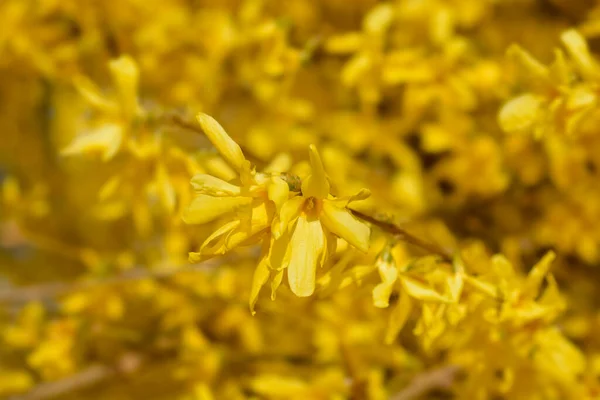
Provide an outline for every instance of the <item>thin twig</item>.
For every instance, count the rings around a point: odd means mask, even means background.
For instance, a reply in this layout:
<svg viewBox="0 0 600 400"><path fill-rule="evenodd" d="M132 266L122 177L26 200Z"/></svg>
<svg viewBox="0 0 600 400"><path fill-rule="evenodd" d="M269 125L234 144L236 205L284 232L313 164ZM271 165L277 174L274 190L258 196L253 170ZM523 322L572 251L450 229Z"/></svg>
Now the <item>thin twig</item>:
<svg viewBox="0 0 600 400"><path fill-rule="evenodd" d="M449 365L450 366L441 367L436 369L430 370L416 376L402 391L391 396L389 400L413 400L435 389L447 389L451 387L460 371L459 366Z"/></svg>
<svg viewBox="0 0 600 400"><path fill-rule="evenodd" d="M387 232L393 235L400 240L418 247L422 248L422 249L439 256L444 260L452 263L453 257L451 253L435 244L427 242L414 236L403 229L392 223L380 220L356 210L349 209L352 214L356 217L370 223Z"/></svg>
<svg viewBox="0 0 600 400"><path fill-rule="evenodd" d="M10 397L8 400L44 400L53 398L98 384L111 378L121 375L126 375L136 371L142 365L142 360L137 354L127 354L120 358L116 365L113 368L105 365L94 365L76 374L57 381L43 383L35 387L27 393Z"/></svg>

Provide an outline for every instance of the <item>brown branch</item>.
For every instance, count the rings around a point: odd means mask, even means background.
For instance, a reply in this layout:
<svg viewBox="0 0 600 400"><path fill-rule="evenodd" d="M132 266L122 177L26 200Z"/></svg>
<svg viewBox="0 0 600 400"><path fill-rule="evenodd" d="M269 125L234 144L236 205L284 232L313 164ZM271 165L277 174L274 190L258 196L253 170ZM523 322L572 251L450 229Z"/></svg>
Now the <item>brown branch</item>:
<svg viewBox="0 0 600 400"><path fill-rule="evenodd" d="M384 231L393 235L399 240L400 240L418 247L430 253L438 255L445 261L452 262L453 256L449 251L435 244L427 242L414 236L403 229L392 223L380 220L356 210L350 209L348 210L356 217L366 222L368 222Z"/></svg>
<svg viewBox="0 0 600 400"><path fill-rule="evenodd" d="M449 365L450 366L441 367L436 369L430 370L416 376L402 391L391 396L389 400L413 400L435 389L449 389L456 379L460 370L459 366Z"/></svg>

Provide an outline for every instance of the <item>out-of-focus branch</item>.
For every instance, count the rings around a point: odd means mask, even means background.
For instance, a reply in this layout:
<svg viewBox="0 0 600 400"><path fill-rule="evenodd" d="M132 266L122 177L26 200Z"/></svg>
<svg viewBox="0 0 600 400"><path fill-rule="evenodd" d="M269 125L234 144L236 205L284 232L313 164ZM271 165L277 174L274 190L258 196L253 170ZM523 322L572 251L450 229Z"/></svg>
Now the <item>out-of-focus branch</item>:
<svg viewBox="0 0 600 400"><path fill-rule="evenodd" d="M380 220L357 210L350 209L350 212L356 217L364 221L368 222L384 231L393 235L399 240L411 244L429 252L437 255L447 262L452 262L453 258L451 253L435 244L427 242L409 233L403 229L392 223Z"/></svg>
<svg viewBox="0 0 600 400"><path fill-rule="evenodd" d="M127 354L120 358L116 365L112 367L101 365L94 365L76 374L60 380L52 382L43 383L35 387L27 393L10 397L9 400L45 400L86 388L120 375L126 375L136 371L142 363L142 359L138 356L134 354Z"/></svg>
<svg viewBox="0 0 600 400"><path fill-rule="evenodd" d="M460 369L458 366L450 365L449 366L441 367L436 369L430 370L416 376L410 383L410 384L401 391L391 396L389 400L411 400L416 399L425 394L435 389L446 389L450 388L456 379Z"/></svg>

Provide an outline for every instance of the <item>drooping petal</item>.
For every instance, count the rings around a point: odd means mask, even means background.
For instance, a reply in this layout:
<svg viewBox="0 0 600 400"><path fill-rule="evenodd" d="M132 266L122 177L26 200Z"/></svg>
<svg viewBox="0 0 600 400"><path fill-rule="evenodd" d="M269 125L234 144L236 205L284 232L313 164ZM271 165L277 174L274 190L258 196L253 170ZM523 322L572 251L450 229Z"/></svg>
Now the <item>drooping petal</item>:
<svg viewBox="0 0 600 400"><path fill-rule="evenodd" d="M289 229L290 225L297 219L301 212L305 199L303 196L296 196L286 201L282 206L278 218L274 219L272 228L273 234L276 239Z"/></svg>
<svg viewBox="0 0 600 400"><path fill-rule="evenodd" d="M197 174L191 178L191 183L195 191L201 193L210 194L214 196L233 195L239 195L241 191L240 187L232 184L208 174Z"/></svg>
<svg viewBox="0 0 600 400"><path fill-rule="evenodd" d="M278 288L281 284L283 279L284 271L286 270L282 269L277 271L272 271L273 277L272 276L271 289L271 300L275 301L276 297L276 292Z"/></svg>
<svg viewBox="0 0 600 400"><path fill-rule="evenodd" d="M109 66L113 79L115 82L121 108L126 118L130 119L136 115L139 109L137 95L139 76L139 70L134 60L129 55L125 55L109 62Z"/></svg>
<svg viewBox="0 0 600 400"><path fill-rule="evenodd" d="M291 251L291 245L292 231L286 229L280 236L276 238L273 236L271 237L269 253L269 265L271 269L276 270L282 270L288 267L290 261Z"/></svg>
<svg viewBox="0 0 600 400"><path fill-rule="evenodd" d="M235 167L238 171L242 169L245 158L239 145L230 137L219 123L213 118L205 114L201 113L197 115L197 119L201 127L206 135L220 153L231 165Z"/></svg>
<svg viewBox="0 0 600 400"><path fill-rule="evenodd" d="M381 3L374 7L368 12L363 21L363 28L367 33L374 34L380 34L388 29L393 20L394 16L394 5L387 3Z"/></svg>
<svg viewBox="0 0 600 400"><path fill-rule="evenodd" d="M553 84L550 77L550 71L547 67L518 45L511 45L507 51L507 55L520 64L525 72L527 73L529 80L536 84L545 86Z"/></svg>
<svg viewBox="0 0 600 400"><path fill-rule="evenodd" d="M291 247L290 260L287 274L290 287L293 293L300 297L306 297L313 294L315 287L315 282L316 268L325 246L323 229L319 220L317 219L308 220L305 215L301 215L298 219L291 238L290 245Z"/></svg>
<svg viewBox="0 0 600 400"><path fill-rule="evenodd" d="M544 97L528 93L511 100L502 107L498 116L498 121L501 127L505 132L512 133L524 133L530 131L534 126L538 120L544 103Z"/></svg>
<svg viewBox="0 0 600 400"><path fill-rule="evenodd" d="M326 52L334 54L350 54L356 52L360 48L364 41L363 34L359 32L351 32L332 36L324 43L324 48Z"/></svg>
<svg viewBox="0 0 600 400"><path fill-rule="evenodd" d="M580 33L573 29L571 29L561 34L561 39L569 55L576 64L582 76L588 79L597 79L600 75L600 69L598 65L591 55L585 39Z"/></svg>
<svg viewBox="0 0 600 400"><path fill-rule="evenodd" d="M267 202L255 199L253 204L249 206L249 210L240 209L238 212L239 214L237 218L241 222L240 226L227 237L225 244L227 250L230 250L240 245L250 245L259 240L266 232L272 221L274 209L272 205ZM245 216L243 213L247 213Z"/></svg>
<svg viewBox="0 0 600 400"><path fill-rule="evenodd" d="M118 109L116 103L106 99L96 84L88 78L83 76L76 76L73 80L74 87L85 100L91 105L99 110L109 113L116 113Z"/></svg>
<svg viewBox="0 0 600 400"><path fill-rule="evenodd" d="M202 244L200 248L200 253L213 255L222 254L226 253L226 248L225 241L227 236L235 229L240 225L240 220L235 220L227 223L219 228L208 237Z"/></svg>
<svg viewBox="0 0 600 400"><path fill-rule="evenodd" d="M164 163L158 165L156 172L156 189L158 193L158 197L162 200L162 205L170 212L174 212L176 201L176 197L175 188L174 188L168 172Z"/></svg>
<svg viewBox="0 0 600 400"><path fill-rule="evenodd" d="M404 290L400 292L400 297L397 305L391 312L388 325L385 336L385 344L391 344L395 339L404 326L410 315L412 308L412 301L409 295Z"/></svg>
<svg viewBox="0 0 600 400"><path fill-rule="evenodd" d="M555 260L556 256L555 252L550 251L543 256L543 257L531 270L528 275L525 282L523 290L523 294L531 298L535 298L539 293L540 288L543 281L546 277L550 269L551 264Z"/></svg>
<svg viewBox="0 0 600 400"><path fill-rule="evenodd" d="M322 161L316 148L314 145L309 145L309 152L311 167L311 174L305 178L302 184L302 188L303 196L308 197L314 197L318 199L323 199L327 198L330 188L329 182L327 180Z"/></svg>
<svg viewBox="0 0 600 400"><path fill-rule="evenodd" d="M393 263L381 262L378 265L378 269L382 282L373 289L373 298L374 306L380 308L385 308L389 306L389 299L391 295L398 276L398 271L396 267Z"/></svg>
<svg viewBox="0 0 600 400"><path fill-rule="evenodd" d="M413 278L403 275L400 279L401 284L404 289L410 296L420 300L426 301L445 302L450 302L450 300L441 295L436 291L425 284Z"/></svg>
<svg viewBox="0 0 600 400"><path fill-rule="evenodd" d="M252 198L248 197L216 197L203 194L196 196L190 205L183 214L182 219L189 224L201 224L209 222L229 212L235 211L239 207L250 204L252 202Z"/></svg>
<svg viewBox="0 0 600 400"><path fill-rule="evenodd" d="M103 124L100 128L96 129L89 133L79 136L69 145L61 151L61 155L75 155L91 153L101 153L103 161L107 161L114 157L120 148L122 143L123 129L121 125L117 124Z"/></svg>
<svg viewBox="0 0 600 400"><path fill-rule="evenodd" d="M284 203L288 200L289 194L289 188L287 183L282 179L278 177L272 177L268 185L268 196L269 200L273 201L278 212L280 211Z"/></svg>
<svg viewBox="0 0 600 400"><path fill-rule="evenodd" d="M252 284L249 301L249 307L252 315L255 315L256 313L254 309L260 290L265 284L268 280L270 275L270 271L267 264L267 248L263 247L262 255L256 268L254 272Z"/></svg>
<svg viewBox="0 0 600 400"><path fill-rule="evenodd" d="M356 218L346 209L338 207L333 203L324 199L321 216L321 220L326 227L332 232L363 252L367 252L369 248L370 227Z"/></svg>

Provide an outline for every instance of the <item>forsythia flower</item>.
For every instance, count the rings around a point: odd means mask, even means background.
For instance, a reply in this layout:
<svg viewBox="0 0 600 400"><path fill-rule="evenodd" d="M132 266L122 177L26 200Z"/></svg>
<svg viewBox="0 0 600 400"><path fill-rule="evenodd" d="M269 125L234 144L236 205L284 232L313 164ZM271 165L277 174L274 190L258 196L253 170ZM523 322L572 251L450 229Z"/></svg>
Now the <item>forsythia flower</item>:
<svg viewBox="0 0 600 400"><path fill-rule="evenodd" d="M88 103L95 109L104 116L102 124L79 136L70 144L62 150L62 155L69 155L91 153L99 153L104 161L110 160L122 148L136 118L140 116L141 110L137 98L139 71L134 61L128 56L123 56L118 59L111 61L109 65L112 77L117 91L115 99L109 99L105 97L94 83L85 77L76 77L75 86Z"/></svg>
<svg viewBox="0 0 600 400"><path fill-rule="evenodd" d="M302 182L299 194L291 191L287 182L275 174L256 173L244 156L241 149L212 117L200 113L198 120L203 130L227 162L239 172L239 186L206 174L197 175L191 180L197 195L182 217L187 224L204 224L220 218L226 222L205 240L198 253L190 253L191 261L200 261L202 257L226 253L238 245L253 243L263 239L267 245L263 246L263 254L255 272L250 304L253 309L261 286L274 274L273 292L281 281L286 269L289 285L293 293L300 297L309 296L314 293L317 266L322 266L335 250L336 236L342 238L355 247L364 252L368 251L370 230L368 226L354 217L346 207L353 201L363 200L370 195L366 189L351 197L335 198L330 193L330 185L326 177L323 165L315 146L310 146L311 173Z"/></svg>

